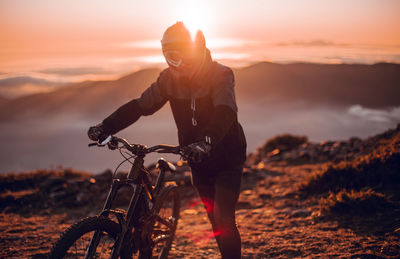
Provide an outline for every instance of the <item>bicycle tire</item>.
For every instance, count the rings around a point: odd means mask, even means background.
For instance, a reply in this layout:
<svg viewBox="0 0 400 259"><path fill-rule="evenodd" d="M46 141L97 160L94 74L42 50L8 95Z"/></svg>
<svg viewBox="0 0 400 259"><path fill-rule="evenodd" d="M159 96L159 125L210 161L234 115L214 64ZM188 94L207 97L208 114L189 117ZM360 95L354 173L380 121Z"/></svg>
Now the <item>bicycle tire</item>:
<svg viewBox="0 0 400 259"><path fill-rule="evenodd" d="M148 248L140 251L140 258L157 258L162 259L167 258L171 249L175 234L179 218L180 208L180 195L177 186L167 186L166 188L162 189L156 202L154 205L154 219L148 235L150 239L150 244ZM168 225L164 224L168 221Z"/></svg>
<svg viewBox="0 0 400 259"><path fill-rule="evenodd" d="M119 224L103 216L94 216L83 219L69 227L60 237L51 250L48 258L84 258L87 246L89 245L91 237L95 231L101 231L102 235L102 241L106 241L106 248L104 251L104 246L100 246L101 241L96 248L96 258L109 258L116 239L121 230ZM121 258L129 258L132 256L128 256L121 256ZM82 246L79 241L86 242ZM75 255L71 254L75 251Z"/></svg>

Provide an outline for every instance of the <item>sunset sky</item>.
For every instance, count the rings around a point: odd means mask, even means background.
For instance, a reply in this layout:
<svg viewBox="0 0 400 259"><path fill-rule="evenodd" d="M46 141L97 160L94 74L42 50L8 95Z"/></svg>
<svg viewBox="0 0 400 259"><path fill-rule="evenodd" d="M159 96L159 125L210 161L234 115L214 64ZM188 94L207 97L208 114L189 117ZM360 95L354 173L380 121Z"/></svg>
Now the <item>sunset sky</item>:
<svg viewBox="0 0 400 259"><path fill-rule="evenodd" d="M165 28L182 19L191 30L202 29L205 34L208 46L212 51L214 58L229 65L239 67L258 61L289 62L351 63L400 62L400 1L396 0L267 0L198 0L145 1L127 0L112 1L100 0L34 0L1 0L0 8L0 79L18 75L26 75L54 80L79 80L83 78L94 78L115 76L150 66L164 66L159 41Z"/></svg>

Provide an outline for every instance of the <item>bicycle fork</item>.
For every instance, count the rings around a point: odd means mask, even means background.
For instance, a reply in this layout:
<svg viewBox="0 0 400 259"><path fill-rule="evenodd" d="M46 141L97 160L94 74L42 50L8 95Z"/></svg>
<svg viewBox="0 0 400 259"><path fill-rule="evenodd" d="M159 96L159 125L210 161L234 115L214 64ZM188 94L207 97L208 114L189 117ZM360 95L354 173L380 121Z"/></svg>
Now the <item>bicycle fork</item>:
<svg viewBox="0 0 400 259"><path fill-rule="evenodd" d="M111 189L108 194L104 207L100 215L106 217L108 217L110 213L113 213L116 217L121 228L120 234L116 237L116 241L114 245L112 253L110 258L117 259L120 253L121 247L124 242L127 232L130 227L129 225L132 221L133 216L139 200L142 195L143 195L144 187L141 186L134 183L133 179L114 179L112 184ZM126 215L126 219L124 219L123 212L116 210L111 209L113 202L119 190L123 186L130 186L133 190L133 194L129 204L128 210ZM102 235L101 231L95 231L86 252L85 259L93 258Z"/></svg>

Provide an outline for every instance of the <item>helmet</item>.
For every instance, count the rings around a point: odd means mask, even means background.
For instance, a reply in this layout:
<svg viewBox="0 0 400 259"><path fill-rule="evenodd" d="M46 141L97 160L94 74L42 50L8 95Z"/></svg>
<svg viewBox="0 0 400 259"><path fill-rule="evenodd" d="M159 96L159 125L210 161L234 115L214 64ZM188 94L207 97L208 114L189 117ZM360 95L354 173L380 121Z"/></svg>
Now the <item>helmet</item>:
<svg viewBox="0 0 400 259"><path fill-rule="evenodd" d="M190 65L199 61L201 62L205 55L206 48L205 39L203 33L199 30L197 31L196 36L193 42L189 30L185 26L183 22L177 22L171 26L165 31L161 40L162 47L163 53L165 57L168 64L169 65L176 68L180 67L182 65Z"/></svg>
<svg viewBox="0 0 400 259"><path fill-rule="evenodd" d="M176 22L175 24L167 28L167 30L165 31L161 40L161 45L162 43L163 48L169 46L176 44L183 44L181 45L191 44L192 40L191 41L191 36L189 31L185 26L183 22Z"/></svg>

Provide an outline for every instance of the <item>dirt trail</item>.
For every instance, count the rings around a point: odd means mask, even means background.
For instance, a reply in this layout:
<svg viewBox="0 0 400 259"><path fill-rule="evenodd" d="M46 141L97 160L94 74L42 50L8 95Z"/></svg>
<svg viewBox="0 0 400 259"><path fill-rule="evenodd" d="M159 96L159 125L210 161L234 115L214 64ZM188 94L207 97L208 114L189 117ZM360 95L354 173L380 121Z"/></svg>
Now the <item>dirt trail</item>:
<svg viewBox="0 0 400 259"><path fill-rule="evenodd" d="M241 193L237 213L237 222L242 238L242 244L243 258L288 258L319 257L374 258L389 254L394 258L399 256L400 233L400 229L392 233L383 234L378 236L343 227L342 222L320 218L318 214L318 200L314 198L303 200L299 198L295 192L297 185L311 172L322 165L287 166L268 165L256 171L248 173L245 177L257 176L259 180L246 188ZM65 214L31 216L27 217L16 214L8 214L0 213L0 258L44 258L52 243L58 238L59 234L75 220L70 218ZM185 202L178 226L176 243L171 252L171 258L219 258L218 248L212 234L204 209L197 198Z"/></svg>

